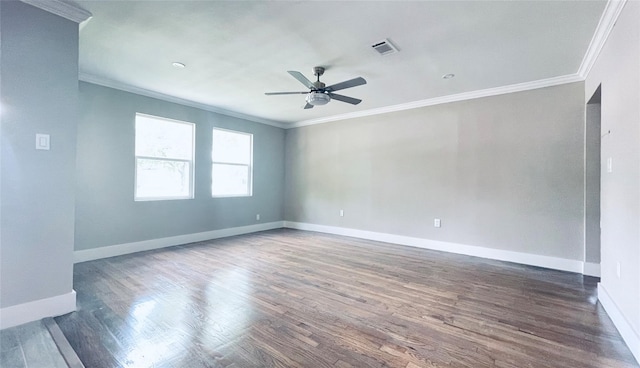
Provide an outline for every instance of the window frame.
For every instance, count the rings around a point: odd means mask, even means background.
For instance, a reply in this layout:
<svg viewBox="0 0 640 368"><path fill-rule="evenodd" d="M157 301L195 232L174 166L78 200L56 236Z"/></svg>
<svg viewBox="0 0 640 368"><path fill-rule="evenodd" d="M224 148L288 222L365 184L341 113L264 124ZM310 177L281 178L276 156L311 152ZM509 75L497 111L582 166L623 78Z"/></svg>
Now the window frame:
<svg viewBox="0 0 640 368"><path fill-rule="evenodd" d="M221 128L217 127L213 127L211 133L212 144L211 147L211 177L210 175L211 183L211 198L228 198L249 197L253 197L253 169L254 149L253 145L254 141L254 137L253 133ZM249 153L249 164L240 164L232 162L219 161L215 161L213 155L213 138L216 131L220 131L243 135L249 136L250 140L249 145L250 152ZM219 195L214 194L213 189L214 180L213 173L213 167L215 164L248 167L248 175L247 194Z"/></svg>
<svg viewBox="0 0 640 368"><path fill-rule="evenodd" d="M196 124L194 123L137 112L135 115L134 124L134 202L140 202L153 201L176 200L195 199L195 154L196 132ZM191 126L192 135L191 136L192 140L191 145L191 160L172 158L166 158L151 156L136 155L136 145L135 141L136 135L136 127L138 116L149 119L160 120L172 123L183 124ZM138 197L138 159L168 162L188 163L190 168L189 177L189 194L186 196L171 196L149 197Z"/></svg>

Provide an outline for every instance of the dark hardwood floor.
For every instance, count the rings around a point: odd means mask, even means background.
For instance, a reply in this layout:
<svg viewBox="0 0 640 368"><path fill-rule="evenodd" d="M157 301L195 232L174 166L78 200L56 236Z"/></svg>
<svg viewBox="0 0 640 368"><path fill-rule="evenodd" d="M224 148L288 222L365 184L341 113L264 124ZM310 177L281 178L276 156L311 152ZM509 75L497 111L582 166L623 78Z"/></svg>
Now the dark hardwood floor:
<svg viewBox="0 0 640 368"><path fill-rule="evenodd" d="M281 229L77 264L73 275L79 311L55 319L86 367L473 367L543 367L639 367L596 299L596 279L563 272L344 237Z"/></svg>

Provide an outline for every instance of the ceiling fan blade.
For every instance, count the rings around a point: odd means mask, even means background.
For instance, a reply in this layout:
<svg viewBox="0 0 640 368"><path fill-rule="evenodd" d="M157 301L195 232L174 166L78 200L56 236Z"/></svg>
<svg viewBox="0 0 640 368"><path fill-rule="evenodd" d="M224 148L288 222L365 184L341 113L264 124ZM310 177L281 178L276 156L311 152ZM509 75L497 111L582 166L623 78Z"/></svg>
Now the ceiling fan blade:
<svg viewBox="0 0 640 368"><path fill-rule="evenodd" d="M305 92L266 92L265 95L284 95L301 94L308 94L309 92L307 91Z"/></svg>
<svg viewBox="0 0 640 368"><path fill-rule="evenodd" d="M299 81L308 88L312 89L316 88L314 84L309 80L301 73L297 71L289 71L287 72Z"/></svg>
<svg viewBox="0 0 640 368"><path fill-rule="evenodd" d="M359 104L362 100L342 95L336 94L329 92L329 96L333 99L348 103L355 105Z"/></svg>
<svg viewBox="0 0 640 368"><path fill-rule="evenodd" d="M366 84L366 80L361 77L358 77L353 79L332 85L325 88L325 90L331 92L353 87Z"/></svg>
<svg viewBox="0 0 640 368"><path fill-rule="evenodd" d="M314 106L308 103L304 106L304 109L310 109L314 107Z"/></svg>

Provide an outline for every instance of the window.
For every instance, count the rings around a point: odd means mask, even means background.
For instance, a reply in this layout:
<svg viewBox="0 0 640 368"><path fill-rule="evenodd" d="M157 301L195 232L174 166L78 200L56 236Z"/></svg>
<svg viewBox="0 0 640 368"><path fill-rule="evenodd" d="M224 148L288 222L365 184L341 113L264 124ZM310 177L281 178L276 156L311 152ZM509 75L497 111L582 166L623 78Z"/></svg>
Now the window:
<svg viewBox="0 0 640 368"><path fill-rule="evenodd" d="M252 145L253 135L251 134L219 129L213 129L212 158L212 197L252 196Z"/></svg>
<svg viewBox="0 0 640 368"><path fill-rule="evenodd" d="M135 123L135 158L136 162L135 193L134 197L136 201L153 200L184 199L193 198L193 177L195 124L141 114L136 114Z"/></svg>

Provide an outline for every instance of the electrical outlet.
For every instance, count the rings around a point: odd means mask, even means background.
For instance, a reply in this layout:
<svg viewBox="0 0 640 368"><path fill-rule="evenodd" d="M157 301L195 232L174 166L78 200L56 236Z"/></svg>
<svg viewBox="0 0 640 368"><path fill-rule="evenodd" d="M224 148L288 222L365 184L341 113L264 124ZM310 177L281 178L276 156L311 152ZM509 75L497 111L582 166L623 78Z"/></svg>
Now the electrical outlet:
<svg viewBox="0 0 640 368"><path fill-rule="evenodd" d="M340 213L340 217L344 217L344 210L341 209L339 213Z"/></svg>
<svg viewBox="0 0 640 368"><path fill-rule="evenodd" d="M259 221L260 219L260 214L256 214L256 221Z"/></svg>
<svg viewBox="0 0 640 368"><path fill-rule="evenodd" d="M437 218L435 218L434 221L434 227L439 228L441 227L441 219Z"/></svg>

